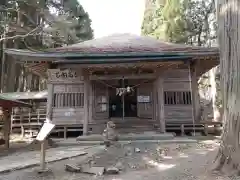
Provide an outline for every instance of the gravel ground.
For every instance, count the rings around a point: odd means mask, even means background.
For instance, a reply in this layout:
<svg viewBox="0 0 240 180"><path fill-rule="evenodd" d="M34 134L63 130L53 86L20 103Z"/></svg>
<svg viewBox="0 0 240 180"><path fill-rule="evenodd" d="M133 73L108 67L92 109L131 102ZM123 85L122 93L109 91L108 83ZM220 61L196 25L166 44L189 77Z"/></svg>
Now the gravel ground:
<svg viewBox="0 0 240 180"><path fill-rule="evenodd" d="M240 178L234 177L224 176L218 173L212 173L211 170L212 161L216 155L218 144L212 140L204 141L200 143L190 144L166 144L162 145L158 144L143 143L139 144L133 144L117 145L109 148L99 154L93 156L91 155L87 158L80 157L69 160L62 161L47 165L52 170L48 174L40 175L36 173L37 168L32 168L16 171L6 174L0 175L0 180L81 180L89 180L93 179L106 180L160 180L158 179L165 180L236 180ZM64 165L69 163L80 164L82 165L87 163L93 166L103 166L105 167L116 166L122 171L117 175L112 175L96 176L79 173L72 173L64 171Z"/></svg>

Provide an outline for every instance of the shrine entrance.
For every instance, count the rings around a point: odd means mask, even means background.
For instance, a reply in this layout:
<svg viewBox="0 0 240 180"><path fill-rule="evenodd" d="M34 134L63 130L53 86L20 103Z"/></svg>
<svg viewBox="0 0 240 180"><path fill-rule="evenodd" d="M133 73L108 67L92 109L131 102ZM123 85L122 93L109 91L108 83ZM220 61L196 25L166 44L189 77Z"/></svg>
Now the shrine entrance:
<svg viewBox="0 0 240 180"><path fill-rule="evenodd" d="M132 87L132 85L130 85L126 79L124 80L120 80L119 82L119 86L117 86L117 89L109 88L109 108L110 108L109 112L110 117L136 117L137 115L137 95L136 88L134 89L128 89L128 87ZM119 91L123 90L123 92L117 92L119 89Z"/></svg>

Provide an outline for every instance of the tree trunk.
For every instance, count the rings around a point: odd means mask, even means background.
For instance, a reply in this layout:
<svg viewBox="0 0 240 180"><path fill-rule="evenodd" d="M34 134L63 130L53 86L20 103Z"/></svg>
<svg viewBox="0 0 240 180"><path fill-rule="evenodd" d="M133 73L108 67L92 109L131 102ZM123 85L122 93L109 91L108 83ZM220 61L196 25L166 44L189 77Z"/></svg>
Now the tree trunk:
<svg viewBox="0 0 240 180"><path fill-rule="evenodd" d="M1 92L5 91L4 90L4 86L5 74L5 62L6 56L4 52L4 51L6 48L6 40L3 40L2 51L1 67ZM6 37L6 28L4 28L4 33L3 37Z"/></svg>
<svg viewBox="0 0 240 180"><path fill-rule="evenodd" d="M7 70L7 76L6 80L7 78L6 87L6 92L13 92L15 91L15 87L13 86L15 86L16 74L16 63L14 59L10 57L8 57L7 66L8 67Z"/></svg>
<svg viewBox="0 0 240 180"><path fill-rule="evenodd" d="M210 77L211 93L212 100L213 114L213 120L215 121L219 121L220 117L220 113L218 108L216 104L217 91L216 84L216 73L217 67L215 67L211 69L210 72Z"/></svg>
<svg viewBox="0 0 240 180"><path fill-rule="evenodd" d="M16 64L16 78L14 90L19 92L20 91L20 87L19 83L21 78L21 72L22 66L20 64Z"/></svg>
<svg viewBox="0 0 240 180"><path fill-rule="evenodd" d="M220 58L221 76L221 86L223 102L223 118L224 128L222 136L222 140L221 144L217 158L218 165L216 169L220 170L224 167L235 169L238 171L240 170L240 148L239 144L240 140L240 111L239 107L240 103L240 90L239 86L240 78L240 55L239 51L240 43L238 34L240 34L240 16L239 1L235 0L223 0L218 2L218 8L217 15L218 13L219 33Z"/></svg>

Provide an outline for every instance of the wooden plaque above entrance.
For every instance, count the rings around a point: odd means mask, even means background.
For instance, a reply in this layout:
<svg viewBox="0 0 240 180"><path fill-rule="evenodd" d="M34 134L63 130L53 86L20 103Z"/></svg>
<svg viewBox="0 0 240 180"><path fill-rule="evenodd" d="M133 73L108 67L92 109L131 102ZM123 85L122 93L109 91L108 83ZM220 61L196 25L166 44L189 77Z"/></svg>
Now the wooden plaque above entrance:
<svg viewBox="0 0 240 180"><path fill-rule="evenodd" d="M59 69L48 69L48 79L49 81L60 82L79 82L84 81L84 78L81 72L82 71L78 71L71 69L67 69L63 70Z"/></svg>

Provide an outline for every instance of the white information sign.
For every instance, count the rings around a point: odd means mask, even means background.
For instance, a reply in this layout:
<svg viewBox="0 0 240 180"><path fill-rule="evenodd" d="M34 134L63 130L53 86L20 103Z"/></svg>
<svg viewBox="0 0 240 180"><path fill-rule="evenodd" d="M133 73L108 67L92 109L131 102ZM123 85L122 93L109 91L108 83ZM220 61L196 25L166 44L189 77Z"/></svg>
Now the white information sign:
<svg viewBox="0 0 240 180"><path fill-rule="evenodd" d="M45 122L41 129L36 138L36 140L41 141L45 140L46 138L53 129L55 126L55 125L49 122Z"/></svg>
<svg viewBox="0 0 240 180"><path fill-rule="evenodd" d="M150 96L138 96L137 101L138 99L138 102L142 103L146 103L150 102Z"/></svg>

